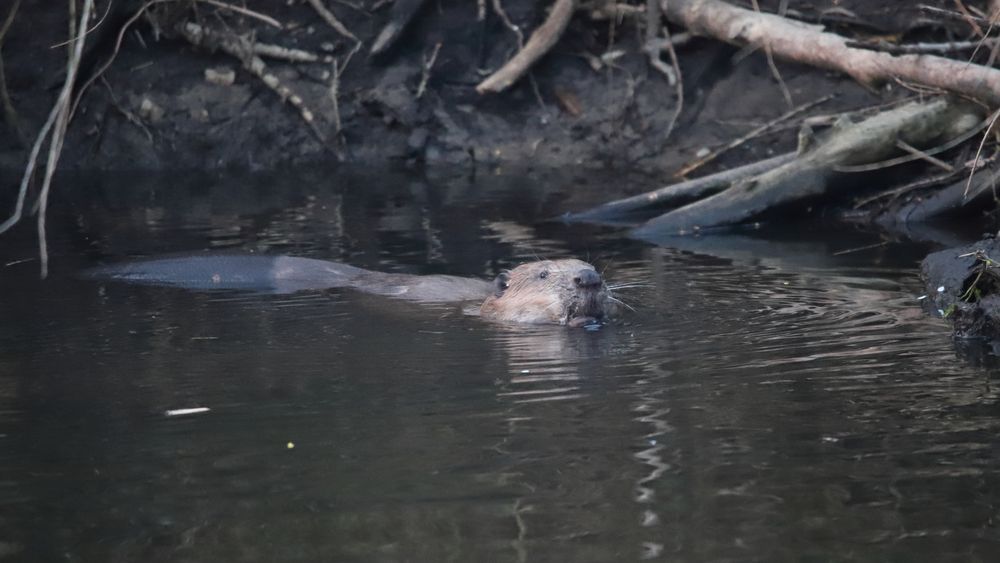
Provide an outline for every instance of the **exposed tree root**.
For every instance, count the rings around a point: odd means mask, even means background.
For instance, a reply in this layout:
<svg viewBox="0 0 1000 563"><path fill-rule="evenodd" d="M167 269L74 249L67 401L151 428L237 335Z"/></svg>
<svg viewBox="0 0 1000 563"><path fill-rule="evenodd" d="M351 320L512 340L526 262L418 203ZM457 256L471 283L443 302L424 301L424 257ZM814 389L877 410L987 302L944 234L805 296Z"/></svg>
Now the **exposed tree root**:
<svg viewBox="0 0 1000 563"><path fill-rule="evenodd" d="M46 218L48 198L52 177L57 166L66 132L72 112L73 91L86 38L86 32L93 6L93 0L84 0L83 6L78 23L75 19L75 1L70 1L70 43L64 84L46 121L41 128L30 153L20 186L14 214L0 225L1 234L18 222L21 218L29 185L37 164L37 159L45 139L49 137L49 151L44 175L38 198L37 228L39 239L40 274L43 279L48 275L48 260L46 230Z"/></svg>
<svg viewBox="0 0 1000 563"><path fill-rule="evenodd" d="M519 79L530 67L553 47L565 30L576 8L576 0L556 0L547 18L532 34L522 49L504 65L480 83L476 88L477 92L481 94L502 92Z"/></svg>
<svg viewBox="0 0 1000 563"><path fill-rule="evenodd" d="M975 98L990 104L1000 104L1000 70L932 55L906 55L896 56L886 53L850 47L848 39L839 35L823 31L822 27L737 7L718 0L661 0L661 7L665 16L672 22L687 27L690 31L741 46L750 45L768 48L776 56L815 66L844 72L863 84L871 86L885 81L896 79Z"/></svg>

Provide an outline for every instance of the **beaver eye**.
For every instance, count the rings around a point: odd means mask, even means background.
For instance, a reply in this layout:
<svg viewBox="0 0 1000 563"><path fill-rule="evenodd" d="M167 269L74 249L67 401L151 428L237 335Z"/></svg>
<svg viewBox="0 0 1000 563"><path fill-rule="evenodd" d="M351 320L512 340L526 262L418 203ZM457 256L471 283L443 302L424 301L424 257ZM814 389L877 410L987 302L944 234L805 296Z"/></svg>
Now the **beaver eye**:
<svg viewBox="0 0 1000 563"><path fill-rule="evenodd" d="M496 296L499 297L509 286L509 276L505 273L501 273L496 277L494 281L495 291Z"/></svg>
<svg viewBox="0 0 1000 563"><path fill-rule="evenodd" d="M538 277L541 279L545 279L548 277L549 273L547 270L544 270L540 272Z"/></svg>

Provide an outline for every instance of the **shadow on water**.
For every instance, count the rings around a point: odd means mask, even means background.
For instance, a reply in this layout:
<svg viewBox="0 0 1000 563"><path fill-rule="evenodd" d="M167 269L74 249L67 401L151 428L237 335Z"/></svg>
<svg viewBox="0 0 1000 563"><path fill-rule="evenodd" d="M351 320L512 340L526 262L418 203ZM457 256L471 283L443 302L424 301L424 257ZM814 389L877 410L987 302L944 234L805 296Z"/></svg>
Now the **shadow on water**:
<svg viewBox="0 0 1000 563"><path fill-rule="evenodd" d="M925 248L848 233L808 232L693 238L663 248L630 242L615 230L570 227L541 220L601 198L602 180L546 176L424 176L389 171L329 173L319 170L294 175L77 178L53 211L50 243L55 261L51 280L37 281L30 228L17 231L1 246L0 310L0 560L139 561L508 561L991 560L996 549L998 399L993 364L959 362L946 325L920 312L914 266ZM597 331L487 324L454 306L420 306L342 290L269 295L95 283L74 276L87 267L134 257L208 250L295 254L387 271L491 277L504 267L540 256L588 258L624 289L621 297L636 308ZM202 414L168 417L165 410L210 407Z"/></svg>

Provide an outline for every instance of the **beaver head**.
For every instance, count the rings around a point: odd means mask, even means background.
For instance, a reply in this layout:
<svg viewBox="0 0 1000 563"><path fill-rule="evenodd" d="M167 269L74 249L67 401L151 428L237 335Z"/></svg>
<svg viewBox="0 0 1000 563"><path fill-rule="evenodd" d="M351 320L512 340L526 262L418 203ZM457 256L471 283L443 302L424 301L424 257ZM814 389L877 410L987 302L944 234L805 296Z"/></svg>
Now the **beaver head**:
<svg viewBox="0 0 1000 563"><path fill-rule="evenodd" d="M494 284L494 291L481 305L480 312L483 317L494 320L525 323L554 323L575 326L581 326L602 320L607 312L610 296L601 276L591 264L575 259L561 259L540 261L521 265L496 277Z"/></svg>

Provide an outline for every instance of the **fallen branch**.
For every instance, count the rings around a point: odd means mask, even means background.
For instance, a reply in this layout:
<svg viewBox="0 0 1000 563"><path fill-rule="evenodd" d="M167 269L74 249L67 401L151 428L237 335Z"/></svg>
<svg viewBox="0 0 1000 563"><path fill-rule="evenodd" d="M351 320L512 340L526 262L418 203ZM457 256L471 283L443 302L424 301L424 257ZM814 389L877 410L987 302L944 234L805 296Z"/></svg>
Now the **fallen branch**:
<svg viewBox="0 0 1000 563"><path fill-rule="evenodd" d="M777 206L829 193L832 186L830 182L837 168L879 161L898 151L897 140L916 147L926 146L942 138L959 137L980 124L982 119L976 107L940 98L929 102L913 103L879 114L859 123L840 125L793 161L764 173L752 180L741 182L724 191L657 217L635 231L636 236L647 237L663 234L687 234L709 227L731 225L751 220L763 212Z"/></svg>
<svg viewBox="0 0 1000 563"><path fill-rule="evenodd" d="M718 0L661 0L661 7L668 20L688 28L691 32L711 37L740 46L752 45L771 49L774 55L806 64L844 72L863 84L871 86L895 78L975 98L990 104L1000 104L1000 70L932 55L908 55L894 56L887 53L849 47L849 39L839 35L823 31L822 27L737 7Z"/></svg>
<svg viewBox="0 0 1000 563"><path fill-rule="evenodd" d="M797 153L791 152L785 154L700 178L682 182L634 196L610 202L579 213L566 215L562 219L572 222L610 222L630 219L629 216L644 213L648 217L651 211L673 208L708 196L720 192L736 182L747 180L792 161L796 158Z"/></svg>
<svg viewBox="0 0 1000 563"><path fill-rule="evenodd" d="M534 32L520 51L499 69L484 80L476 87L476 91L481 94L502 92L515 82L536 62L553 47L565 30L576 8L576 0L556 0L551 11L546 19Z"/></svg>

